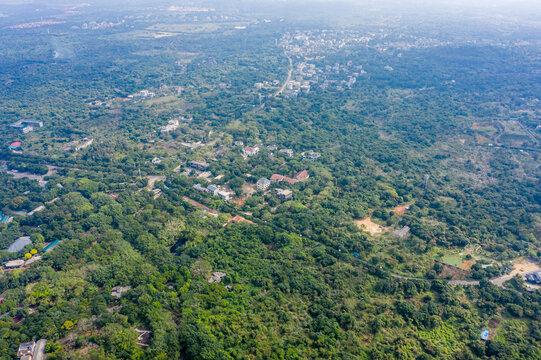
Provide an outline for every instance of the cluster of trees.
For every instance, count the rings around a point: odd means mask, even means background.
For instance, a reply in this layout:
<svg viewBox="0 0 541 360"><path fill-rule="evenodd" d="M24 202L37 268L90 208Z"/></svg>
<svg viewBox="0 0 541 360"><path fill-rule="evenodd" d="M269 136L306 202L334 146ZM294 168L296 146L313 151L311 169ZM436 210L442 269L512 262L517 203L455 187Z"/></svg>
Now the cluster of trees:
<svg viewBox="0 0 541 360"><path fill-rule="evenodd" d="M43 175L47 164L59 166L44 189L28 179L14 179L0 172L0 201L3 211L24 210L47 202L46 210L0 227L0 246L3 250L17 236L29 234L37 250L54 239L63 241L31 267L1 275L0 290L6 300L0 304L0 356L13 359L19 342L46 337L48 358L129 359L219 359L252 358L302 359L407 358L539 358L541 299L538 293L526 293L520 280L512 280L512 289L500 289L483 279L478 287L452 287L437 278L442 270L430 257L431 249L479 244L500 258L537 253L541 231L536 221L541 209L535 155L526 154L520 163L508 149L492 150L479 159L477 148L456 141L457 136L469 136L461 115L486 116L471 97L488 84L473 83L467 91L441 85L443 62L433 65L432 55L453 56L444 49L411 51L403 60L366 48L350 48L321 62L352 57L366 62L372 77L359 80L350 91L316 90L298 99L268 98L260 100L255 94L252 83L283 75L287 63L274 44L275 35L259 29L250 31L177 37L164 39L123 41L115 37L106 42L82 34L72 40L84 45L73 60L51 63L33 38L21 36L31 65L16 65L10 57L1 60L15 82L11 90L0 90L3 115L32 116L29 109L39 109L49 120L40 137L21 154L1 150L10 167ZM271 194L256 194L238 206L193 190L192 185L205 180L180 176L172 170L181 162L204 159L209 160L211 173L225 176L216 182L243 196L243 185L277 173L288 176L307 169L311 179L294 185L279 184L295 191L292 200L281 201ZM127 103L107 108L89 108L86 101L124 96L145 88L156 89L162 84L186 86L182 102ZM370 216L382 226L411 228L408 240L368 236L352 220ZM478 51L461 47L452 75L467 74L472 57L495 65L501 54L488 48ZM235 140L294 149L293 158L263 148L258 155L244 160L232 145ZM153 135L158 126L187 109L194 119L171 135ZM94 133L97 144L78 152L59 151L63 143ZM494 341L480 342L480 331L492 318L503 322ZM202 53L180 72L170 49ZM172 150L178 140L217 142L200 150ZM163 192L159 197L147 190L146 175L167 174L167 181L154 184ZM182 200L186 195L221 213L216 217L204 214ZM500 268L473 265L473 277L481 279L493 276ZM498 77L497 86L483 101L509 90L508 83ZM311 148L323 154L318 161L301 160L299 154ZM256 224L226 224L232 215L241 213ZM380 68L383 59L401 71L394 78ZM405 273L426 275L423 280L391 276L398 268ZM137 330L150 331L149 340L141 346ZM220 283L207 281L217 271L226 272ZM128 289L119 298L110 293L116 285ZM409 210L401 216L393 208L409 203ZM233 148L211 161L221 146ZM165 56L145 57L144 51L158 51ZM54 96L58 102L32 106ZM150 161L158 155L165 159L156 166ZM27 92L31 76L37 90ZM420 85L437 87L417 92ZM14 257L1 251L2 261ZM434 69L420 74L420 68Z"/></svg>

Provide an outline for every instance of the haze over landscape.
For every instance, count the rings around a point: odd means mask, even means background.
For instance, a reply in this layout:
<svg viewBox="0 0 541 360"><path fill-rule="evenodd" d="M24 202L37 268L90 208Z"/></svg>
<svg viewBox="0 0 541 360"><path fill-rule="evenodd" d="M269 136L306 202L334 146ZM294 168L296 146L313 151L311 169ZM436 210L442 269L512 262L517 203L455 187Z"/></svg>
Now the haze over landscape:
<svg viewBox="0 0 541 360"><path fill-rule="evenodd" d="M308 0L144 1L0 0L0 359L452 359L541 359L541 1L475 1Z"/></svg>

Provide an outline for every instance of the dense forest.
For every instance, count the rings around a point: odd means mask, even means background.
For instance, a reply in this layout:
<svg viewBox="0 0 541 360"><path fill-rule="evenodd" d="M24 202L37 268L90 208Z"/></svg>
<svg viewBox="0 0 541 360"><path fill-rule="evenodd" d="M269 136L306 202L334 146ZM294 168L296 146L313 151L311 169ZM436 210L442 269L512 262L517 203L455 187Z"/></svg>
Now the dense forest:
<svg viewBox="0 0 541 360"><path fill-rule="evenodd" d="M94 2L88 6L65 3L42 5L6 5L0 16L0 132L0 334L0 360L17 358L19 344L46 339L44 353L53 359L541 359L541 291L524 276L540 269L541 251L541 89L539 21L522 24L507 18L498 24L471 15L458 21L428 9L422 27L406 7L400 20L386 7L368 15L360 8L350 6L266 4L259 7L238 1L180 6L163 1L149 7L134 1L122 8Z"/></svg>

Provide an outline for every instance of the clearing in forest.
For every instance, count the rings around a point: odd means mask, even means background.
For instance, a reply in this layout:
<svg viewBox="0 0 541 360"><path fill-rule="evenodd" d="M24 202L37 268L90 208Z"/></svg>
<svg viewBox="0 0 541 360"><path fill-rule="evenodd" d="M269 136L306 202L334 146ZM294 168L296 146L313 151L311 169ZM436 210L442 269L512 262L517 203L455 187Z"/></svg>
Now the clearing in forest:
<svg viewBox="0 0 541 360"><path fill-rule="evenodd" d="M402 205L396 206L393 210L394 214L398 215L402 215L409 209L410 205L411 204L404 204Z"/></svg>
<svg viewBox="0 0 541 360"><path fill-rule="evenodd" d="M463 261L462 257L455 255L446 255L441 258L441 260L442 262L449 265L457 267L461 267L461 265L463 262Z"/></svg>
<svg viewBox="0 0 541 360"><path fill-rule="evenodd" d="M155 176L151 175L145 177L148 179L148 183L147 188L148 190L152 190L154 188L154 184L158 181L164 181L166 180L166 176L154 175Z"/></svg>
<svg viewBox="0 0 541 360"><path fill-rule="evenodd" d="M366 217L368 218L354 220L355 223L361 230L366 231L373 235L379 234L387 230L387 228L373 222L370 217Z"/></svg>
<svg viewBox="0 0 541 360"><path fill-rule="evenodd" d="M253 195L257 190L256 189L256 185L254 184L248 184L246 183L242 185L242 187L243 193L248 197Z"/></svg>
<svg viewBox="0 0 541 360"><path fill-rule="evenodd" d="M503 287L503 283L507 281L512 279L514 276L519 275L525 280L525 275L532 272L541 270L540 266L534 259L528 258L520 258L513 260L513 269L509 274L500 276L489 281L498 286ZM528 284L528 287L533 288L538 288L538 285Z"/></svg>
<svg viewBox="0 0 541 360"><path fill-rule="evenodd" d="M470 270L473 265L476 262L473 260L465 260L460 266L461 269L466 270Z"/></svg>

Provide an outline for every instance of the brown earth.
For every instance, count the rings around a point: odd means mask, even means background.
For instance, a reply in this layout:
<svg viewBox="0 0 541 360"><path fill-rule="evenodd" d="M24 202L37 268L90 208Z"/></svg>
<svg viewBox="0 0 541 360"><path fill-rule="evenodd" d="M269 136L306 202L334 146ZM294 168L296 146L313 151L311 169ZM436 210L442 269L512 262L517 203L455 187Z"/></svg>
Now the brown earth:
<svg viewBox="0 0 541 360"><path fill-rule="evenodd" d="M475 262L474 260L465 260L460 266L461 269L466 270L470 270L470 269Z"/></svg>
<svg viewBox="0 0 541 360"><path fill-rule="evenodd" d="M496 318L492 318L492 320L491 318L488 324L488 327L492 329L497 327L499 324L501 320L501 319Z"/></svg>
<svg viewBox="0 0 541 360"><path fill-rule="evenodd" d="M500 277L490 280L493 284L498 286L503 287L503 283L507 281L512 279L514 276L519 275L524 279L526 274L536 271L541 270L541 268L538 263L534 260L529 258L520 258L513 261L513 270L509 274L500 276ZM529 286L534 288L537 286L531 284Z"/></svg>
<svg viewBox="0 0 541 360"><path fill-rule="evenodd" d="M438 275L438 278L447 279L461 279L470 278L471 276L470 272L457 267L453 266L440 262L444 267L443 271Z"/></svg>
<svg viewBox="0 0 541 360"><path fill-rule="evenodd" d="M368 218L354 220L355 223L361 230L366 231L373 235L379 234L387 230L387 228L373 222L370 217L366 217Z"/></svg>
<svg viewBox="0 0 541 360"><path fill-rule="evenodd" d="M402 215L406 212L410 205L408 204L403 204L405 205L400 205L395 207L393 210L393 212L397 215Z"/></svg>

